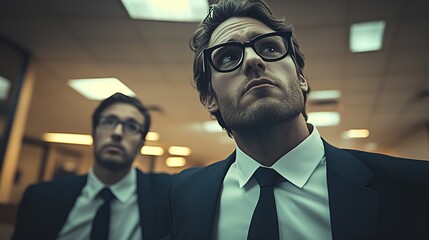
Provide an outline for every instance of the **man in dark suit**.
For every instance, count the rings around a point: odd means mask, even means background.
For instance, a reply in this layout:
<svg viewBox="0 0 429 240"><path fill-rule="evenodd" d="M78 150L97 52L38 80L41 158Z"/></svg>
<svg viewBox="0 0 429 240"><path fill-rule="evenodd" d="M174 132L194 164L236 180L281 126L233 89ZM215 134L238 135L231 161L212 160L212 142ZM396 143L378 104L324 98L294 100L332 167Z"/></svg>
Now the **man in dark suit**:
<svg viewBox="0 0 429 240"><path fill-rule="evenodd" d="M66 177L50 182L37 184L29 187L25 193L19 207L16 225L13 239L74 239L160 239L169 235L169 226L167 204L167 194L171 176L166 174L145 174L132 167L134 159L139 152L144 143L144 139L150 128L151 118L148 111L138 99L127 96L120 93L116 93L103 101L94 112L92 120L92 131L95 160L87 175Z"/></svg>
<svg viewBox="0 0 429 240"><path fill-rule="evenodd" d="M307 122L306 102L310 89L304 70L304 59L290 26L273 16L268 6L261 0L221 0L210 7L210 12L193 35L189 45L195 53L194 64L194 82L200 95L201 102L236 142L236 151L225 160L206 167L185 170L174 178L170 187L169 201L172 224L172 238L177 239L319 239L429 239L429 162L397 158L373 153L335 148L321 138L316 128Z"/></svg>

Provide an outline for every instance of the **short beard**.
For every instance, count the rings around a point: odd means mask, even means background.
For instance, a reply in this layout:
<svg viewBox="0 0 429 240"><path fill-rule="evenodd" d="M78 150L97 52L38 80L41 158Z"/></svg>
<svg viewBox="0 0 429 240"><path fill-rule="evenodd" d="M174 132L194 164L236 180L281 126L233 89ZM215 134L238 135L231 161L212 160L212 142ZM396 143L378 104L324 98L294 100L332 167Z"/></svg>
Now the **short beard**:
<svg viewBox="0 0 429 240"><path fill-rule="evenodd" d="M127 161L115 162L117 161L111 161L108 159L104 159L99 153L95 152L94 154L95 156L95 160L98 164L104 168L114 172L115 171L122 171L127 169L131 167L133 160L132 158L130 162L130 160L131 159L127 158Z"/></svg>
<svg viewBox="0 0 429 240"><path fill-rule="evenodd" d="M290 122L302 113L304 109L303 103L302 106L294 106L276 105L272 104L268 106L259 107L258 111L250 111L247 109L243 109L243 111L233 111L227 110L223 112L222 116L229 116L224 119L228 127L233 130L241 130L254 131L260 129L270 128L286 122Z"/></svg>
<svg viewBox="0 0 429 240"><path fill-rule="evenodd" d="M237 100L231 96L227 96L217 100L217 101L221 100L223 107L219 106L219 110L223 118L225 123L231 130L240 131L257 131L265 129L269 129L286 122L290 122L302 113L305 109L304 96L299 84L291 83L288 87L292 89L279 101L271 99L260 99L264 102L260 104L257 102L253 103L250 108L244 108L239 106Z"/></svg>

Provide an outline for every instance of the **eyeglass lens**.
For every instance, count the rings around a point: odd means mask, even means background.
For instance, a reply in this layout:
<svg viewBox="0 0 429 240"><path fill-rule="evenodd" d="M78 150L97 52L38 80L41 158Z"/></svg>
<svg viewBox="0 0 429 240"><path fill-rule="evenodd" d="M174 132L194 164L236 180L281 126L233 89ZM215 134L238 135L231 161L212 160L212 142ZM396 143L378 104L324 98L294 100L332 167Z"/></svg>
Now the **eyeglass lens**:
<svg viewBox="0 0 429 240"><path fill-rule="evenodd" d="M103 129L106 129L111 130L115 129L118 124L122 124L124 133L129 134L135 134L139 132L141 128L142 128L140 124L132 120L122 121L117 118L113 116L109 116L107 117L102 117L100 118L98 126Z"/></svg>
<svg viewBox="0 0 429 240"><path fill-rule="evenodd" d="M216 68L222 71L227 71L233 69L238 66L242 62L243 58L244 50L246 44L232 42L230 43L218 48L213 51L210 56L212 61ZM279 36L268 36L261 38L257 39L252 44L252 41L249 43L258 55L265 60L274 60L283 57L287 52L287 46L283 37Z"/></svg>

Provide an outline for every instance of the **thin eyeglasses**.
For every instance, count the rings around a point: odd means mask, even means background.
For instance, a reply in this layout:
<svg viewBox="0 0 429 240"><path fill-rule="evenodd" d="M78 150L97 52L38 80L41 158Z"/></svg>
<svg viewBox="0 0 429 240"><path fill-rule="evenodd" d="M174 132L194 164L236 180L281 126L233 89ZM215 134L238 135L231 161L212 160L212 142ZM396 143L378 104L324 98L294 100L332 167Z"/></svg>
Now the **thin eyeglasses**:
<svg viewBox="0 0 429 240"><path fill-rule="evenodd" d="M123 130L124 134L129 135L133 135L144 132L143 131L143 126L135 121L134 120L130 120L122 121L116 117L114 116L101 116L99 120L97 125L100 129L113 131L117 126L119 124L123 125Z"/></svg>

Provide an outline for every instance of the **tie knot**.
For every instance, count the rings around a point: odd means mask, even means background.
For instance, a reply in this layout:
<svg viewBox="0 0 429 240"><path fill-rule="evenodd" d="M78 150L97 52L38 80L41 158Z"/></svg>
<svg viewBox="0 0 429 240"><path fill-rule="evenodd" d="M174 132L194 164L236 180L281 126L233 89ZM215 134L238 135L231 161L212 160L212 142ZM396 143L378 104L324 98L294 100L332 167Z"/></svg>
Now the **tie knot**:
<svg viewBox="0 0 429 240"><path fill-rule="evenodd" d="M254 177L258 183L261 188L266 187L272 187L277 184L276 183L280 181L281 177L274 169L262 167L259 167L254 174Z"/></svg>
<svg viewBox="0 0 429 240"><path fill-rule="evenodd" d="M101 197L105 202L109 202L115 198L115 197L111 190L109 189L111 188L103 188L99 193L99 194Z"/></svg>

